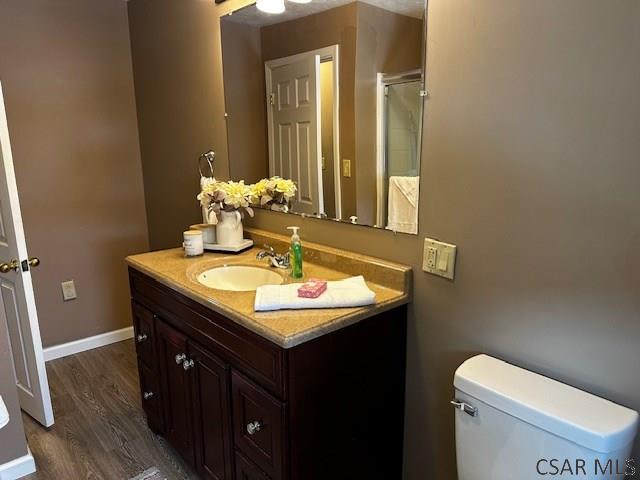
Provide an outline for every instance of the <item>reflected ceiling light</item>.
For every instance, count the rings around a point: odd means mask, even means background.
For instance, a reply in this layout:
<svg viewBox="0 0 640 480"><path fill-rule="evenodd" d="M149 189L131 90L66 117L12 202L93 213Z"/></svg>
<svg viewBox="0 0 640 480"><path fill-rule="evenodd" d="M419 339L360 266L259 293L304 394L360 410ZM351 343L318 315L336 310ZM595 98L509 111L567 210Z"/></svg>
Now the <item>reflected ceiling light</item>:
<svg viewBox="0 0 640 480"><path fill-rule="evenodd" d="M311 3L312 0L288 0L294 3L302 4Z"/></svg>
<svg viewBox="0 0 640 480"><path fill-rule="evenodd" d="M275 14L279 14L285 12L285 7L284 0L258 0L256 5L259 10L266 13Z"/></svg>

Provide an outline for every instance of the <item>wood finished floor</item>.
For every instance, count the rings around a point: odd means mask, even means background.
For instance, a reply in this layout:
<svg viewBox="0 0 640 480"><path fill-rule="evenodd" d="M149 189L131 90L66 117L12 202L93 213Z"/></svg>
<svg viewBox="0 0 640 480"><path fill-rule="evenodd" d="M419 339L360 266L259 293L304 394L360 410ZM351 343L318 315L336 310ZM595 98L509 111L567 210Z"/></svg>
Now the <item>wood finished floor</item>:
<svg viewBox="0 0 640 480"><path fill-rule="evenodd" d="M47 367L56 423L47 431L28 416L23 415L29 445L36 461L38 472L23 478L31 480L66 480L85 479L126 480L153 466L158 467L170 480L198 479L194 472L183 462L162 437L156 436L147 428L144 414L141 408L135 349L132 339L97 349L48 362Z"/></svg>

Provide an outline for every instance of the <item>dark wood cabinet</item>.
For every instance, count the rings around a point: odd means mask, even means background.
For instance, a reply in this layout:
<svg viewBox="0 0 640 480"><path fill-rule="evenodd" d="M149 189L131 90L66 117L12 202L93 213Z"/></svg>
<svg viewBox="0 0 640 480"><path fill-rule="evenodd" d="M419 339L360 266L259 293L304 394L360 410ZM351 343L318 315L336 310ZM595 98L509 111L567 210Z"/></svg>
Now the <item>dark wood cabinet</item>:
<svg viewBox="0 0 640 480"><path fill-rule="evenodd" d="M156 322L158 360L163 398L164 422L164 435L178 452L191 463L194 463L194 443L192 435L191 407L192 403L191 388L185 367L187 363L187 337L163 321Z"/></svg>
<svg viewBox="0 0 640 480"><path fill-rule="evenodd" d="M233 371L232 380L232 394L234 429L233 433L235 446L273 478L283 478L282 474L284 459L283 453L285 440L284 433L286 427L285 404L276 399L239 373Z"/></svg>
<svg viewBox="0 0 640 480"><path fill-rule="evenodd" d="M232 471L232 457L231 420L229 406L229 366L206 350L191 342L189 346L189 358L195 363L192 372L192 394L193 427L196 457L196 465L202 477L208 480L221 480L233 478Z"/></svg>
<svg viewBox="0 0 640 480"><path fill-rule="evenodd" d="M270 480L268 476L243 456L240 452L236 452L235 458L236 460L235 464L236 466L236 480Z"/></svg>
<svg viewBox="0 0 640 480"><path fill-rule="evenodd" d="M352 325L291 348L285 349L131 268L130 277L142 400L150 428L165 437L182 456L197 469L202 479L211 480L377 480L401 479L402 470L406 310L405 306L383 312Z"/></svg>

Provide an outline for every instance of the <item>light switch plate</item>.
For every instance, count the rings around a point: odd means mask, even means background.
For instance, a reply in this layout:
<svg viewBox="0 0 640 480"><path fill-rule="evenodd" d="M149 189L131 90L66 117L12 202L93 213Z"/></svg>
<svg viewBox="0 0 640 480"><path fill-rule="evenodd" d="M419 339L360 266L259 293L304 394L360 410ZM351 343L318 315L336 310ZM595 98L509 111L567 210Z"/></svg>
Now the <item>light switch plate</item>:
<svg viewBox="0 0 640 480"><path fill-rule="evenodd" d="M457 249L456 245L449 244L433 239L425 238L423 260L423 271L449 279L453 280L455 271L455 262Z"/></svg>
<svg viewBox="0 0 640 480"><path fill-rule="evenodd" d="M343 176L349 178L351 177L351 160L349 159L344 159L342 160L343 164Z"/></svg>
<svg viewBox="0 0 640 480"><path fill-rule="evenodd" d="M61 283L62 288L63 300L66 301L72 300L77 298L77 296L74 281L70 280Z"/></svg>

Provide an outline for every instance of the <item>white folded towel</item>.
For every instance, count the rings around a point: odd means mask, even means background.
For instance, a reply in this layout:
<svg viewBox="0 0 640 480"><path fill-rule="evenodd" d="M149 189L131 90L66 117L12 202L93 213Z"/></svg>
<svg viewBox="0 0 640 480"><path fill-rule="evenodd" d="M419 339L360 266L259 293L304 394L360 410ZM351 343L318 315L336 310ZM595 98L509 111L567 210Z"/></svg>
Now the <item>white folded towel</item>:
<svg viewBox="0 0 640 480"><path fill-rule="evenodd" d="M254 305L255 311L270 311L286 309L311 309L356 307L375 304L375 293L368 288L362 275L343 280L327 282L327 289L318 298L299 298L297 290L304 284L300 283L284 285L266 285L258 287Z"/></svg>

